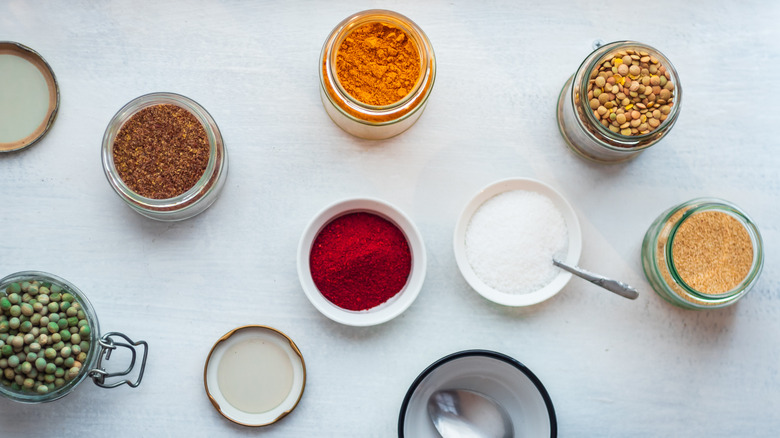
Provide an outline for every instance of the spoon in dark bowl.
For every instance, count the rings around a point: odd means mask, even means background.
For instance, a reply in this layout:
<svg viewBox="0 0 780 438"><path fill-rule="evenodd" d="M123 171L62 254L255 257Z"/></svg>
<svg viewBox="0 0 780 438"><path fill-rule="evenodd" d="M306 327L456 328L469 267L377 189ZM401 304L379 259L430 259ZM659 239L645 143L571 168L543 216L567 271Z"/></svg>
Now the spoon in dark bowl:
<svg viewBox="0 0 780 438"><path fill-rule="evenodd" d="M506 410L492 398L479 392L463 389L438 390L432 394L427 403L427 408L430 418L440 435L444 438L514 438L513 424Z"/></svg>

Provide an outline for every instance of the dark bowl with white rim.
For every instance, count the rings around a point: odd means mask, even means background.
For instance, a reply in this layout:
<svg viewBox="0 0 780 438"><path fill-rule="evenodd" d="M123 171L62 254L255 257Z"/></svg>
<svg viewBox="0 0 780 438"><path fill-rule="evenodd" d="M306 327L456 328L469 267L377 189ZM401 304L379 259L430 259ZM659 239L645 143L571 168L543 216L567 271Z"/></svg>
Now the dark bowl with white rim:
<svg viewBox="0 0 780 438"><path fill-rule="evenodd" d="M436 438L440 437L428 415L427 402L431 395L438 390L455 389L466 389L482 393L492 398L505 408L511 419L515 429L515 436L542 437L557 438L557 419L552 401L545 387L536 375L526 366L512 357L494 351L477 349L457 352L441 358L429 366L416 378L407 391L401 406L398 423L398 437L403 438Z"/></svg>

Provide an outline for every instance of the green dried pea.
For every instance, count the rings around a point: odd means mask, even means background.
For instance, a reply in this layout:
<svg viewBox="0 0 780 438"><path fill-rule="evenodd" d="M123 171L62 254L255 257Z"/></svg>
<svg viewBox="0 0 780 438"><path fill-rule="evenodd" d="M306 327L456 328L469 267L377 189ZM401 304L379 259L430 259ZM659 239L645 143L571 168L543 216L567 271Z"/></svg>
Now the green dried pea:
<svg viewBox="0 0 780 438"><path fill-rule="evenodd" d="M55 322L49 322L46 326L50 334L51 333L57 333L59 330L59 325Z"/></svg>
<svg viewBox="0 0 780 438"><path fill-rule="evenodd" d="M0 383L14 390L47 393L63 386L67 380L75 378L87 357L91 332L86 314L74 295L58 286L36 281L28 281L9 285L5 288L7 296L0 296L0 371Z"/></svg>
<svg viewBox="0 0 780 438"><path fill-rule="evenodd" d="M27 303L22 303L20 306L21 314L28 317L33 315L34 313L33 305L29 303L25 302Z"/></svg>

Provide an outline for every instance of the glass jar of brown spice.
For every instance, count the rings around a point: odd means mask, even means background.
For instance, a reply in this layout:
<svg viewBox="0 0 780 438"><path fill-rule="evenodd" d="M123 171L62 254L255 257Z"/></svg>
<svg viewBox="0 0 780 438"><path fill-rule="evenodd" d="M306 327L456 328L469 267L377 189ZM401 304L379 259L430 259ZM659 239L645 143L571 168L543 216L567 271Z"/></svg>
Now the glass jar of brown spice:
<svg viewBox="0 0 780 438"><path fill-rule="evenodd" d="M763 268L763 252L761 235L752 220L733 203L714 198L699 198L674 206L660 215L650 226L645 236L641 251L643 267L647 278L653 288L661 297L678 306L689 309L708 309L724 307L732 304L745 295L756 283Z"/></svg>
<svg viewBox="0 0 780 438"><path fill-rule="evenodd" d="M152 93L134 99L117 112L109 124L103 138L102 151L103 168L110 184L123 201L140 214L153 219L164 221L175 221L190 218L202 212L214 202L223 186L227 175L228 159L223 139L216 123L208 112L196 102L184 96L172 93Z"/></svg>

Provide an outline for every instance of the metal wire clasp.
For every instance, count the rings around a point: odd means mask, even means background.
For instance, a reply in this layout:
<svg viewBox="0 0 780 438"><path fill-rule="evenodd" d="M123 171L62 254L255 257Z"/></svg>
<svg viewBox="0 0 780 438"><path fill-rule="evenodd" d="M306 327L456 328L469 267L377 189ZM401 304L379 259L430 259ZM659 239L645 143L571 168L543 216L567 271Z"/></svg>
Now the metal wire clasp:
<svg viewBox="0 0 780 438"><path fill-rule="evenodd" d="M98 386L105 388L113 388L126 384L132 387L137 387L140 383L143 377L147 358L148 348L147 342L143 341L134 342L130 338L123 334L118 332L109 332L99 339L100 351L98 352L99 356L96 367L90 370L88 374ZM118 347L123 347L131 350L131 358L130 363L127 369L121 372L108 373L103 366L103 360L109 361L112 351ZM136 347L143 345L143 355L141 360L139 373L136 382L127 379L118 381L111 383L105 383L106 378L118 377L127 375L131 373L135 366L137 355ZM112 336L122 337L126 342L115 342L112 338Z"/></svg>

